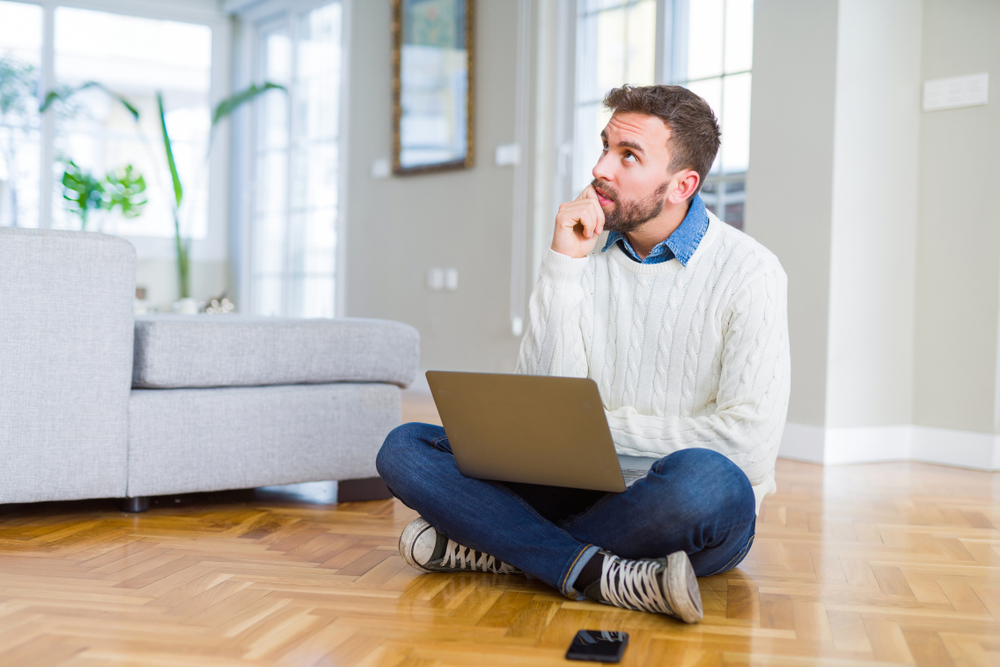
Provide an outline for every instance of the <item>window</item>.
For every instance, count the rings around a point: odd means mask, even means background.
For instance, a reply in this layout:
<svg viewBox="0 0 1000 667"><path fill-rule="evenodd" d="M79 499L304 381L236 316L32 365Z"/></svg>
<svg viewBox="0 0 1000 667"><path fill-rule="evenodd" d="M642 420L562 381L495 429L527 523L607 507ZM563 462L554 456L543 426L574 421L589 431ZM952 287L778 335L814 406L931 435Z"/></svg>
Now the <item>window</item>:
<svg viewBox="0 0 1000 667"><path fill-rule="evenodd" d="M129 219L117 214L101 215L87 228L127 236L174 237L174 227L170 201L174 195L163 151L156 92L163 93L166 121L185 195L181 218L184 235L203 240L207 234L208 191L206 170L210 120L211 30L207 26L112 14L62 6L55 9L55 79L57 87L75 87L94 79L125 98L141 112L138 125L123 105L100 89L87 89L74 96L58 115L55 134L56 186L53 195L53 228L78 229L81 221L66 208L59 184L62 168L69 159L98 177L130 164L145 178L148 203L139 217Z"/></svg>
<svg viewBox="0 0 1000 667"><path fill-rule="evenodd" d="M753 12L753 0L577 0L576 100L573 136L572 192L579 192L592 180L591 171L601 152L600 133L610 117L601 105L605 92L624 83L643 85L660 82L684 85L704 98L711 105L720 121L723 137L721 150L701 190L707 207L731 225L742 229L746 174L748 166ZM657 63L657 53L663 53L662 62Z"/></svg>
<svg viewBox="0 0 1000 667"><path fill-rule="evenodd" d="M39 203L41 127L36 94L41 78L41 56L43 16L41 7L10 2L0 2L0 226L38 227L39 221Z"/></svg>
<svg viewBox="0 0 1000 667"><path fill-rule="evenodd" d="M684 34L683 40L677 40L670 69L672 82L687 87L705 99L712 107L719 119L723 135L722 145L711 172L702 187L702 196L707 207L722 219L738 228L743 227L746 175L749 159L749 143L753 10L753 0L687 0L675 8L678 27Z"/></svg>
<svg viewBox="0 0 1000 667"><path fill-rule="evenodd" d="M656 0L579 0L579 20L577 38L577 58L576 115L574 127L574 163L572 188L575 193L582 191L592 180L591 171L602 153L601 133L611 116L603 107L603 99L606 92L627 82L636 85L650 85L654 83L656 26Z"/></svg>
<svg viewBox="0 0 1000 667"><path fill-rule="evenodd" d="M170 202L173 196L161 139L156 93L163 92L167 122L185 195L181 216L184 235L203 240L211 236L208 185L212 178L208 157L211 91L213 75L213 48L220 31L226 40L223 15L193 10L191 21L183 10L141 8L149 15L139 16L101 11L113 4L102 0L63 6L56 2L39 5L0 0L0 99L17 98L16 105L0 104L0 224L63 229L80 229L83 222L63 196L63 175L72 163L99 180L111 172L131 164L134 173L143 175L147 202L137 218L100 210L88 216L86 229L128 236L142 256L172 257L174 228ZM123 104L103 90L91 87L53 105L43 118L37 111L45 92L68 90L94 80L136 106L141 118L137 124ZM217 237L211 259L221 259L225 252L221 240ZM205 252L195 243L195 254L206 260Z"/></svg>
<svg viewBox="0 0 1000 667"><path fill-rule="evenodd" d="M279 17L253 22L253 77L256 82L270 81L286 86L288 95L263 95L255 106L251 137L253 197L246 220L249 253L248 282L250 311L263 315L333 317L337 311L337 267L341 167L340 138L343 7L340 2L315 3L287 2L266 4L265 10L281 9Z"/></svg>

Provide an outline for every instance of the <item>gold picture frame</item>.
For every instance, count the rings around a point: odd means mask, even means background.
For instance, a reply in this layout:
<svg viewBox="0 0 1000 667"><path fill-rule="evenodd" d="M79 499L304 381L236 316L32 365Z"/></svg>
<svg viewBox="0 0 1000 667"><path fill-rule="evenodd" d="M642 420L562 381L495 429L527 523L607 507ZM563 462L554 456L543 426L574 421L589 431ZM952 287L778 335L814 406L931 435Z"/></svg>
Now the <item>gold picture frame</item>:
<svg viewBox="0 0 1000 667"><path fill-rule="evenodd" d="M474 69L473 0L392 0L392 99L393 111L392 170L397 175L421 174L472 167L474 150Z"/></svg>

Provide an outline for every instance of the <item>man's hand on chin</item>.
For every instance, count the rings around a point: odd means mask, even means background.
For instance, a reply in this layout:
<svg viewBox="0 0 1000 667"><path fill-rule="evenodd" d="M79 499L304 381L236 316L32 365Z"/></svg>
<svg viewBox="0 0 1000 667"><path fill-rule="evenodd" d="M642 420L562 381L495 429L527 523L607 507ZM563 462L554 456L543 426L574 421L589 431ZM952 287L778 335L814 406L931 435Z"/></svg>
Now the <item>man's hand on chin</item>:
<svg viewBox="0 0 1000 667"><path fill-rule="evenodd" d="M583 258L593 250L604 227L605 217L597 195L592 185L588 185L575 200L561 204L556 217L554 234L551 248L556 252L575 258Z"/></svg>

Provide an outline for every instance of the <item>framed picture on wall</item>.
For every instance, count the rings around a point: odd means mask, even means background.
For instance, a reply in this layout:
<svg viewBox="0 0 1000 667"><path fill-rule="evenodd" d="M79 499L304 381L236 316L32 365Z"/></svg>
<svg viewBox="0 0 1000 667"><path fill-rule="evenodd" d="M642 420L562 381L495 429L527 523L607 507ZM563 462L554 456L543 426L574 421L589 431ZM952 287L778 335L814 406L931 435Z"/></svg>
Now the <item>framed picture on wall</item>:
<svg viewBox="0 0 1000 667"><path fill-rule="evenodd" d="M393 52L392 56L393 130L393 172L402 175L472 167L473 156L473 0L393 0Z"/></svg>

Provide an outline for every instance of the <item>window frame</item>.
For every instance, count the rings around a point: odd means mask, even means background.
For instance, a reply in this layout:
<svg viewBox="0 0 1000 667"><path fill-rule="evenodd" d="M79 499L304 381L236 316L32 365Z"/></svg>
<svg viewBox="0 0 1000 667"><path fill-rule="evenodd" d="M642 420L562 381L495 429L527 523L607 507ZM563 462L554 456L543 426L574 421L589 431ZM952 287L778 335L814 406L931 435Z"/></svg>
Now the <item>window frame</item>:
<svg viewBox="0 0 1000 667"><path fill-rule="evenodd" d="M723 71L718 75L690 78L686 76L686 66L688 31L674 33L669 54L664 53L664 57L661 61L664 73L670 72L667 83L686 86L691 83L715 80L720 82L720 99L719 120L721 125L722 120L721 115L725 113L725 83L727 78L746 74L751 76L751 95L752 93L752 63L749 69L725 72L725 28L726 0L723 0L723 24L722 53ZM715 194L715 204L716 216L725 222L725 209L728 204L744 204L749 171L725 173L720 161L719 172L710 172L703 181L702 186L723 186ZM657 0L665 5L666 22L671 26L687 24L690 0ZM744 189L734 196L727 196L727 183L744 182ZM745 212L738 228L742 230L745 223ZM723 141L719 158L725 149L725 141ZM663 48L663 44L657 44L658 49ZM685 72L685 76L680 76L679 72ZM656 81L666 81L662 77Z"/></svg>
<svg viewBox="0 0 1000 667"><path fill-rule="evenodd" d="M560 43L573 45L571 55L557 65L558 73L556 80L564 82L558 96L567 96L565 106L561 106L557 96L557 115L554 134L553 150L557 152L554 188L556 203L573 199L578 193L572 191L575 161L574 150L576 111L580 105L576 97L578 53L577 27L581 16L580 6L584 0L559 0L561 14L564 18L557 27L559 31L557 39ZM750 73L752 82L752 64L750 69L723 73L718 76L687 79L686 74L686 61L688 46L688 32L675 29L688 23L689 0L656 0L656 23L654 75L654 82L683 85L694 82L718 79L722 85L727 77ZM749 171L727 174L720 172L708 174L703 184L718 184L748 180ZM720 219L724 219L725 205L745 202L745 184L744 190L735 197L726 198L724 186L716 208ZM542 234L536 234L536 257L540 256ZM632 3L627 0L616 0L615 7ZM721 107L719 113L725 113Z"/></svg>
<svg viewBox="0 0 1000 667"><path fill-rule="evenodd" d="M196 3L159 3L151 0L7 0L23 4L40 6L42 10L41 84L39 96L55 86L55 10L60 7L82 9L156 20L165 20L204 25L212 31L212 59L210 72L209 102L212 107L229 95L231 38L231 24L227 14ZM222 131L211 147L208 170L208 228L206 238L191 241L191 260L198 262L218 262L227 260L226 244L228 209L228 199L225 195L228 165L229 137ZM41 116L40 137L41 162L39 191L40 195L38 228L51 230L53 221L53 195L56 184L52 168L55 158L55 124L54 109L49 109ZM138 259L175 259L176 249L174 238L122 235L135 247Z"/></svg>
<svg viewBox="0 0 1000 667"><path fill-rule="evenodd" d="M232 73L233 89L240 90L252 83L260 83L257 71L263 30L285 23L294 39L294 17L334 1L341 4L341 70L339 98L337 198L333 317L345 317L347 264L346 244L347 236L349 131L352 0L227 0L223 9L236 17L235 55ZM254 211L253 191L244 184L256 182L257 116L250 104L233 115L232 179L230 189L230 255L236 295L240 303L252 304L253 261L252 230Z"/></svg>

